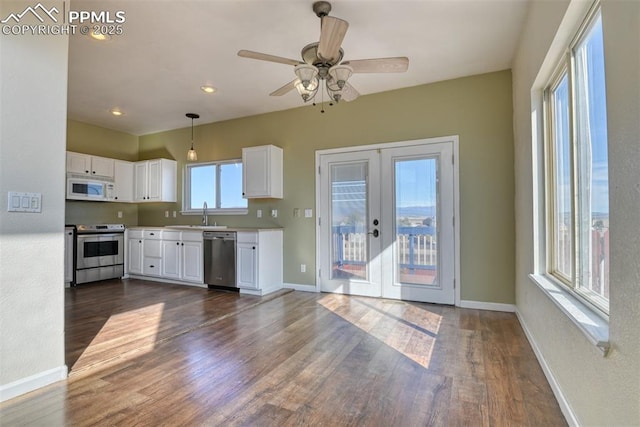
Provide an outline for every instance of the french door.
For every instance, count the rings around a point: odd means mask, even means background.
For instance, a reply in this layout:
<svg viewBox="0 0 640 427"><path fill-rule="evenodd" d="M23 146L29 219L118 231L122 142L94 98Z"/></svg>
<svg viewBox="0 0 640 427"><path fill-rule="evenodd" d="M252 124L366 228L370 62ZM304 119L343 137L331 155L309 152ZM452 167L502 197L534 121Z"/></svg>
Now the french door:
<svg viewBox="0 0 640 427"><path fill-rule="evenodd" d="M448 304L455 303L456 240L455 221L455 172L453 164L454 140L445 140L441 142L420 142L384 145L380 148L362 149L355 147L353 151L323 152L318 155L319 168L318 203L319 220L318 229L319 268L318 279L320 291Z"/></svg>

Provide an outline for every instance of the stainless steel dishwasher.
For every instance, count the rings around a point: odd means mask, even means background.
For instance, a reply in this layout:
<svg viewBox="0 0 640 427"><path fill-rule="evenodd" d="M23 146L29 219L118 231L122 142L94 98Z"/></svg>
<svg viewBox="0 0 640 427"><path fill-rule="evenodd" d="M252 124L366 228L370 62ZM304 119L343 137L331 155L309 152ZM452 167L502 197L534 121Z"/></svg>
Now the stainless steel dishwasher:
<svg viewBox="0 0 640 427"><path fill-rule="evenodd" d="M221 287L236 288L236 232L220 231L203 233L204 247L204 283L213 287Z"/></svg>

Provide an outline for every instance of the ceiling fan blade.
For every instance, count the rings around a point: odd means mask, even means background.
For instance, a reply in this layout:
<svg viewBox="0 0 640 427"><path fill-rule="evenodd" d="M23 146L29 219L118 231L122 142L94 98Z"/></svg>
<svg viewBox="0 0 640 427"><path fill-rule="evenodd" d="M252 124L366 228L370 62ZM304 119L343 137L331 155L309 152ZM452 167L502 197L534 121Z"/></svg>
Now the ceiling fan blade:
<svg viewBox="0 0 640 427"><path fill-rule="evenodd" d="M300 61L286 58L252 51L246 50L239 50L237 54L241 57L266 61L291 65L295 66L302 63Z"/></svg>
<svg viewBox="0 0 640 427"><path fill-rule="evenodd" d="M285 94L294 89L299 80L298 79L294 79L294 80L286 84L285 85L269 94L271 96L281 96Z"/></svg>
<svg viewBox="0 0 640 427"><path fill-rule="evenodd" d="M342 65L347 65L353 68L353 73L398 73L407 71L409 63L409 59L406 57L391 57L389 58L381 58L346 61L342 62Z"/></svg>
<svg viewBox="0 0 640 427"><path fill-rule="evenodd" d="M343 88L342 91L342 100L349 102L354 100L360 95L358 91L351 85L347 82Z"/></svg>
<svg viewBox="0 0 640 427"><path fill-rule="evenodd" d="M323 59L328 61L333 60L337 60L339 56L341 44L346 34L349 25L348 22L331 16L323 16L321 22L321 32L317 51L319 56Z"/></svg>

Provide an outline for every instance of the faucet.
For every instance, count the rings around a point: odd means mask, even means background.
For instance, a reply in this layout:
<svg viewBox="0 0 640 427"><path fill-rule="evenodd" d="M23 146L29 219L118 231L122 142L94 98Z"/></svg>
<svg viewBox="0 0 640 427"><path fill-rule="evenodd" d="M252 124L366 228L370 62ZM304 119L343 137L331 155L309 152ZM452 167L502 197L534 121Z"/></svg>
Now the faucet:
<svg viewBox="0 0 640 427"><path fill-rule="evenodd" d="M208 222L207 209L208 208L207 203L208 202L204 201L203 206L203 213L202 224L206 226L208 226Z"/></svg>

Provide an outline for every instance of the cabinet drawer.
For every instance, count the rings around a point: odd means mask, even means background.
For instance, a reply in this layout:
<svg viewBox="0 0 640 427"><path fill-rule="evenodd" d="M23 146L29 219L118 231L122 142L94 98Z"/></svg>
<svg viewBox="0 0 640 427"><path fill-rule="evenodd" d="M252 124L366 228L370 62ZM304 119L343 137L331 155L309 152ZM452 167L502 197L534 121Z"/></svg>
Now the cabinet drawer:
<svg viewBox="0 0 640 427"><path fill-rule="evenodd" d="M145 256L143 260L143 274L151 276L160 276L162 271L161 266L161 258L155 257L149 257Z"/></svg>
<svg viewBox="0 0 640 427"><path fill-rule="evenodd" d="M163 230L162 235L162 239L165 240L177 241L181 240L181 232L179 231L171 231Z"/></svg>
<svg viewBox="0 0 640 427"><path fill-rule="evenodd" d="M127 229L127 238L137 239L141 239L143 236L143 230L139 229Z"/></svg>
<svg viewBox="0 0 640 427"><path fill-rule="evenodd" d="M143 251L144 257L161 257L161 240L151 240L145 239L143 247Z"/></svg>
<svg viewBox="0 0 640 427"><path fill-rule="evenodd" d="M162 230L156 229L150 229L148 230L144 230L144 239L159 240L161 239L162 235Z"/></svg>
<svg viewBox="0 0 640 427"><path fill-rule="evenodd" d="M183 241L202 242L203 240L203 233L201 232L182 232L182 239Z"/></svg>
<svg viewBox="0 0 640 427"><path fill-rule="evenodd" d="M257 243L258 241L258 233L256 232L238 232L237 235L237 243Z"/></svg>

